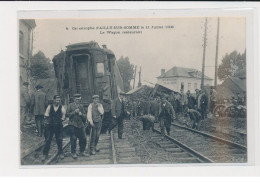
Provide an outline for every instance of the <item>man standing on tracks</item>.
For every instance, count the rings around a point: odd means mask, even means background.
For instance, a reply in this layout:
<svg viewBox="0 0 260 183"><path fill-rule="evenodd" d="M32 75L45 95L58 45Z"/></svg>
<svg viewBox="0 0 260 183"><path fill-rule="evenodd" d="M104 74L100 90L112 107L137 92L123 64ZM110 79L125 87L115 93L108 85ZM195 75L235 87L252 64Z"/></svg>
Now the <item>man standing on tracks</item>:
<svg viewBox="0 0 260 183"><path fill-rule="evenodd" d="M93 103L91 103L88 107L87 118L91 126L90 137L90 155L95 155L97 151L98 153L99 151L99 149L97 149L97 146L100 134L103 119L104 111L103 107L101 103L99 103L99 96L97 95L93 95L92 100L93 98Z"/></svg>
<svg viewBox="0 0 260 183"><path fill-rule="evenodd" d="M62 147L62 138L63 125L62 123L65 119L66 111L62 105L61 104L61 99L59 95L55 95L53 99L54 99L54 104L52 104L48 106L44 115L46 123L45 126L45 139L46 143L43 151L43 155L44 155L42 160L45 161L47 158L53 136L55 134L56 141L58 148L58 152L60 159L63 159L64 157Z"/></svg>
<svg viewBox="0 0 260 183"><path fill-rule="evenodd" d="M43 87L41 85L37 85L36 88L37 91L33 94L32 99L32 105L35 117L35 119L38 135L39 136L41 137L43 133L43 124L44 116L47 104L46 95L42 90Z"/></svg>
<svg viewBox="0 0 260 183"><path fill-rule="evenodd" d="M87 142L85 129L86 127L86 117L85 119L86 113L84 107L80 102L81 100L81 94L75 94L74 97L74 102L68 105L67 111L67 115L69 118L68 127L70 136L71 148L71 154L74 159L78 158L77 157L76 150L76 146L77 138L79 138L80 154L78 155L83 156L89 156L89 155L85 153L86 145Z"/></svg>
<svg viewBox="0 0 260 183"><path fill-rule="evenodd" d="M163 96L162 99L162 101L159 108L159 112L158 119L160 122L161 131L162 135L165 135L165 127L166 129L167 135L170 135L170 129L171 123L176 117L175 112L171 104L166 100L166 96Z"/></svg>
<svg viewBox="0 0 260 183"><path fill-rule="evenodd" d="M122 139L123 131L123 123L125 111L125 105L122 97L122 93L120 93L120 95L113 101L112 106L112 115L113 117L116 121L118 125L118 138L121 139Z"/></svg>

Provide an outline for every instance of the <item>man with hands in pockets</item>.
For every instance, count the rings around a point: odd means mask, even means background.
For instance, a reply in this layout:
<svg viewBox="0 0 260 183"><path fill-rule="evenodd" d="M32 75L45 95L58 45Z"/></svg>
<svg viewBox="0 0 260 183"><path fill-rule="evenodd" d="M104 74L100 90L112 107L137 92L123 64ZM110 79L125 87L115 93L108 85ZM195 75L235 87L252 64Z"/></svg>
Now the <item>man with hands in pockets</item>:
<svg viewBox="0 0 260 183"><path fill-rule="evenodd" d="M102 125L103 115L104 117L104 111L103 107L101 103L99 103L99 96L97 95L93 95L92 100L93 98L93 103L91 103L88 107L87 118L91 126L90 135L90 155L95 155L97 151L98 153L99 151L99 149L97 149L97 146L99 138Z"/></svg>

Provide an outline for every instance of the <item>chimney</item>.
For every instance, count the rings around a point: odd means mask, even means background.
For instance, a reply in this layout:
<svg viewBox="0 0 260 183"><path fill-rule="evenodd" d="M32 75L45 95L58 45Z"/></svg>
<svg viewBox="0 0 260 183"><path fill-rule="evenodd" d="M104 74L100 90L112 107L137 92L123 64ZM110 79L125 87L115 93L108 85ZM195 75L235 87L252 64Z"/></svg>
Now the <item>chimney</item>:
<svg viewBox="0 0 260 183"><path fill-rule="evenodd" d="M165 69L161 69L161 75L163 76L165 73Z"/></svg>
<svg viewBox="0 0 260 183"><path fill-rule="evenodd" d="M106 45L102 45L103 49L107 49L107 46Z"/></svg>

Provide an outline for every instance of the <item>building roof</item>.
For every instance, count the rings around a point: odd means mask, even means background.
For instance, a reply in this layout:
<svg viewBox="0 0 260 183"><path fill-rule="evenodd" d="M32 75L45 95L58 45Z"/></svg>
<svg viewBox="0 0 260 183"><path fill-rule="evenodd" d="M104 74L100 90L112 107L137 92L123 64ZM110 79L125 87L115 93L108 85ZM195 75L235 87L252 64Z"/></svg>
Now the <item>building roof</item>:
<svg viewBox="0 0 260 183"><path fill-rule="evenodd" d="M242 69L234 75L236 76L234 77L237 77L241 79L246 79L246 68L245 68L243 69Z"/></svg>
<svg viewBox="0 0 260 183"><path fill-rule="evenodd" d="M232 96L236 96L237 92L238 93L241 95L243 95L243 91L244 93L246 90L246 81L245 79L241 79L237 77L233 77L229 76L222 84L217 86L217 92L219 96L220 97L231 98ZM234 83L237 87L234 87L234 85L230 84L230 82Z"/></svg>
<svg viewBox="0 0 260 183"><path fill-rule="evenodd" d="M156 78L162 78L175 77L179 77L196 78L201 79L202 75L203 74L199 71L195 69L181 67L177 67L175 66L173 67L162 75ZM209 80L213 80L212 79L205 75L204 74L204 78Z"/></svg>
<svg viewBox="0 0 260 183"><path fill-rule="evenodd" d="M241 79L237 77L233 77L229 76L229 77L233 83L234 82L239 88L241 88L242 91L246 91L246 81Z"/></svg>
<svg viewBox="0 0 260 183"><path fill-rule="evenodd" d="M142 88L144 87L142 85L141 87L137 87L127 92L126 95L130 95L135 93L141 89Z"/></svg>

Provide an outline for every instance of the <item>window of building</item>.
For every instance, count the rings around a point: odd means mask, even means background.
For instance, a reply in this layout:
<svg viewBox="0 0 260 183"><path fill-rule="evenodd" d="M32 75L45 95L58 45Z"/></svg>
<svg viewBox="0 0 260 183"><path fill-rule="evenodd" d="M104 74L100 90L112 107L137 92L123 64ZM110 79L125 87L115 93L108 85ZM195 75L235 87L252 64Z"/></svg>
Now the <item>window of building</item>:
<svg viewBox="0 0 260 183"><path fill-rule="evenodd" d="M100 74L104 75L105 74L104 71L105 73L104 68L104 63L97 63L97 73Z"/></svg>
<svg viewBox="0 0 260 183"><path fill-rule="evenodd" d="M181 82L181 90L184 90L184 82Z"/></svg>
<svg viewBox="0 0 260 183"><path fill-rule="evenodd" d="M22 31L19 31L19 53L23 54L24 52L24 35Z"/></svg>
<svg viewBox="0 0 260 183"><path fill-rule="evenodd" d="M191 83L188 83L188 90L191 90Z"/></svg>
<svg viewBox="0 0 260 183"><path fill-rule="evenodd" d="M197 83L194 83L194 90L198 89L197 88Z"/></svg>

